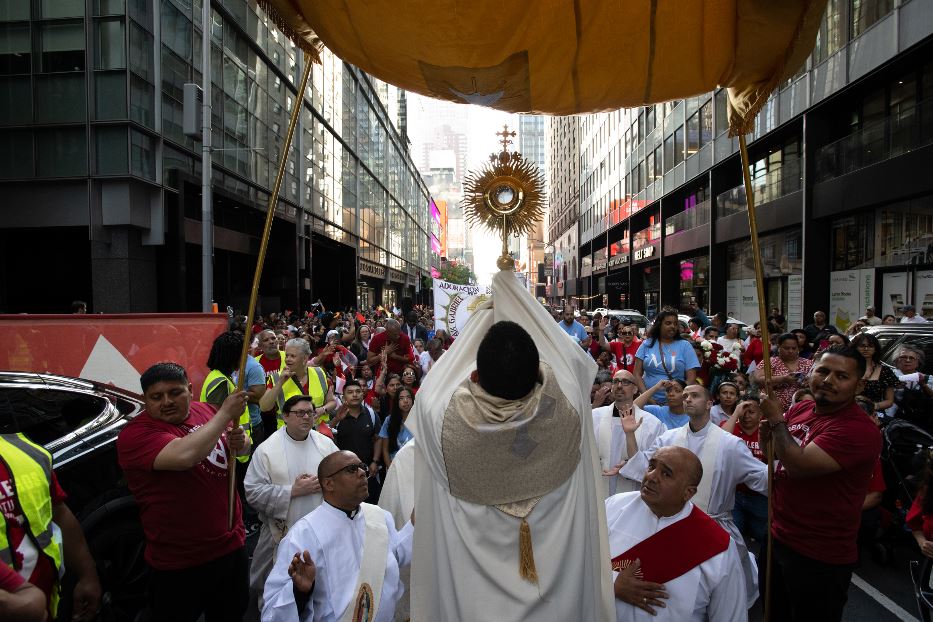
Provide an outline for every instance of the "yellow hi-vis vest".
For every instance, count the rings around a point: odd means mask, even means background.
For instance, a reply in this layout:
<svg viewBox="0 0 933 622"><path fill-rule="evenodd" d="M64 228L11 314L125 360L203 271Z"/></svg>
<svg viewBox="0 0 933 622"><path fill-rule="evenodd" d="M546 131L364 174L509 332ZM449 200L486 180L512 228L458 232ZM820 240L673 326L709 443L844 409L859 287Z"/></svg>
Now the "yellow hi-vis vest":
<svg viewBox="0 0 933 622"><path fill-rule="evenodd" d="M200 401L207 402L210 394L223 383L226 382L227 386L228 395L236 392L236 384L228 377L218 370L211 370L205 379L202 388L200 396ZM243 428L250 440L252 439L249 411L247 405L239 418L238 424ZM249 460L249 455L241 455L236 457L237 460L244 463Z"/></svg>
<svg viewBox="0 0 933 622"><path fill-rule="evenodd" d="M308 394L315 408L322 406L325 402L328 386L327 378L322 369L318 367L308 366L307 371L308 385ZM291 397L297 395L304 395L303 389L293 376L283 383L282 389L277 399L277 428L283 427L282 409L285 402ZM329 415L325 414L312 423L315 428L323 422L329 421ZM273 373L274 381L278 382L279 373Z"/></svg>
<svg viewBox="0 0 933 622"><path fill-rule="evenodd" d="M7 468L15 495L24 517L27 536L41 553L50 559L58 574L62 566L62 551L53 536L53 510L50 493L52 470L52 460L50 454L42 447L30 441L22 434L0 434L0 458ZM15 564L16 554L10 547L7 528L3 513L0 513L0 563L4 563L18 571ZM51 593L50 610L52 617L56 617L60 594L60 586L57 581Z"/></svg>
<svg viewBox="0 0 933 622"><path fill-rule="evenodd" d="M285 355L283 351L279 351L279 359L280 363L278 373L285 369L286 365L285 360ZM267 383L269 387L274 386L274 381L272 377L275 372L266 372ZM260 354L253 358L261 364L265 354Z"/></svg>

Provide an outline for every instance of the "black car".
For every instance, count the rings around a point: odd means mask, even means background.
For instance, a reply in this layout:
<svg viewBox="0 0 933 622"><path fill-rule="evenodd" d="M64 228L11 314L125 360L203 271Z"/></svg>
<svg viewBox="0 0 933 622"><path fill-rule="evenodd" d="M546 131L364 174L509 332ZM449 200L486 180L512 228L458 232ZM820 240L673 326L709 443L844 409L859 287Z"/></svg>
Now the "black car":
<svg viewBox="0 0 933 622"><path fill-rule="evenodd" d="M881 357L883 362L896 368L896 358L898 350L901 345L908 344L921 349L924 354L924 361L920 368L920 372L926 375L933 374L933 321L925 324L899 324L874 326L865 328L863 332L870 334L877 338L882 348Z"/></svg>
<svg viewBox="0 0 933 622"><path fill-rule="evenodd" d="M137 509L117 462L116 439L123 427L142 410L142 397L134 393L96 382L47 374L16 372L0 372L0 433L23 433L32 441L42 445L52 454L55 473L67 496L67 504L80 522L97 565L103 592L101 620L133 620L144 607L148 571L143 557L144 540ZM70 586L65 584L59 619L70 619Z"/></svg>

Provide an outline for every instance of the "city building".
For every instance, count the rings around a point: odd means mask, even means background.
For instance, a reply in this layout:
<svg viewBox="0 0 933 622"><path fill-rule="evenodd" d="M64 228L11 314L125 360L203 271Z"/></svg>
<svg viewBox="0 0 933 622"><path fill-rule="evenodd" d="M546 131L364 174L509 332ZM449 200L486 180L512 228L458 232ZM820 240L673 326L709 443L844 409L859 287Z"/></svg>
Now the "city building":
<svg viewBox="0 0 933 622"><path fill-rule="evenodd" d="M580 143L581 120L579 116L547 117L546 122L548 198L548 220L547 238L548 250L552 252L552 274L546 289L546 296L551 303L566 301L577 294L579 253L578 249L580 182Z"/></svg>
<svg viewBox="0 0 933 622"><path fill-rule="evenodd" d="M188 0L9 0L0 9L0 188L6 200L0 233L5 259L0 286L0 309L7 312L62 312L73 298L88 300L92 312L187 311L201 309L201 145L183 132L183 85L201 82L201 3ZM437 261L430 244L441 233L430 213L430 195L409 154L406 93L365 74L324 51L322 64L313 66L307 90L299 99L296 92L302 69L302 54L281 34L252 0L213 0L210 26L212 87L214 264L212 297L219 305L245 309L269 197L293 105L302 107L281 190L260 290L262 312L307 308L319 298L331 307L397 303L401 298L421 296L421 279Z"/></svg>
<svg viewBox="0 0 933 622"><path fill-rule="evenodd" d="M757 118L754 133L749 136L750 169L760 237L767 307L779 309L791 327L805 325L816 310L825 310L834 324L844 329L873 305L880 314L899 315L902 305L912 302L923 316L933 317L933 134L933 3L929 0L887 1L830 0L812 55L798 73L775 91ZM583 116L580 129L579 210L563 185L570 156L553 157L568 146L571 121L553 120L549 127L552 179L550 241L559 240L572 217L579 235L579 296L587 307L601 306L603 293L612 307L634 307L650 314L665 305L681 306L692 299L707 309L728 312L747 322L759 319L747 211L737 139L727 136L727 92L721 91L654 106ZM566 283L560 298L573 296Z"/></svg>

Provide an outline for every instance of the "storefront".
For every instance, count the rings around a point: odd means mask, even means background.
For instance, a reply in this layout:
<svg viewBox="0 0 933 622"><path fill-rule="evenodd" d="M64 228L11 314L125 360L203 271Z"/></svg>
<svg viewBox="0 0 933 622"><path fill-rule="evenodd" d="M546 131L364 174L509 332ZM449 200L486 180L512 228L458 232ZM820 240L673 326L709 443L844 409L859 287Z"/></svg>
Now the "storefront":
<svg viewBox="0 0 933 622"><path fill-rule="evenodd" d="M372 308L375 305L381 304L381 301L386 272L386 268L379 264L363 259L359 259L359 277L357 287L357 300L359 308L364 309Z"/></svg>
<svg viewBox="0 0 933 622"><path fill-rule="evenodd" d="M765 297L767 309L778 308L785 317L790 328L803 326L802 307L802 231L797 227L784 231L759 237L764 278ZM727 245L726 313L749 324L759 321L759 312L753 254L750 240L742 240Z"/></svg>
<svg viewBox="0 0 933 622"><path fill-rule="evenodd" d="M680 298L679 302L680 308L685 308L692 303L702 308L707 308L708 302L709 255L704 254L687 258L676 260L677 276L679 283Z"/></svg>
<svg viewBox="0 0 933 622"><path fill-rule="evenodd" d="M654 214L648 218L649 223L647 227L634 233L632 245L633 253L632 286L632 302L636 308L641 310L651 319L661 307L660 249L661 229L660 217Z"/></svg>

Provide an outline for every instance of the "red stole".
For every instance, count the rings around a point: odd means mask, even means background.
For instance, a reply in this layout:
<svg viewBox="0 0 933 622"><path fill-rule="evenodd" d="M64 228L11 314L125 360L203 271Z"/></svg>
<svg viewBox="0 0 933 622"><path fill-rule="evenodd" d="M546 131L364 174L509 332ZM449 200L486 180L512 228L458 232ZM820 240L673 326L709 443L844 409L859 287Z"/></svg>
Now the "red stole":
<svg viewBox="0 0 933 622"><path fill-rule="evenodd" d="M685 518L664 528L611 560L613 570L618 571L632 564L638 558L641 563L641 578L647 581L663 584L682 575L688 571L727 549L730 539L729 534L699 508L694 506L690 514Z"/></svg>

